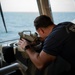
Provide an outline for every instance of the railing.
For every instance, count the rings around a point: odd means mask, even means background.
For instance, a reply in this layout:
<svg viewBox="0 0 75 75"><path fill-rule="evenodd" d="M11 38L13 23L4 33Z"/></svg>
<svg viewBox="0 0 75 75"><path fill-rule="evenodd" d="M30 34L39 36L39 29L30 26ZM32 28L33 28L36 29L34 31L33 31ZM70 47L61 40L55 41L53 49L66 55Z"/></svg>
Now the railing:
<svg viewBox="0 0 75 75"><path fill-rule="evenodd" d="M10 74L19 69L21 71L22 75L24 75L24 73L27 69L27 67L20 64L21 63L15 62L17 63L14 63L10 65L0 68L0 75L4 75L8 74L6 75Z"/></svg>
<svg viewBox="0 0 75 75"><path fill-rule="evenodd" d="M0 75L7 75L12 73L19 69L22 73L22 75L26 75L23 73L25 73L28 68L28 67L20 62L21 61L15 60L17 61L12 64L4 67L3 68L3 63L2 65L3 61L4 57L3 59L2 46L2 44L0 44Z"/></svg>
<svg viewBox="0 0 75 75"><path fill-rule="evenodd" d="M0 43L0 67L2 67L3 56L2 53L2 45Z"/></svg>

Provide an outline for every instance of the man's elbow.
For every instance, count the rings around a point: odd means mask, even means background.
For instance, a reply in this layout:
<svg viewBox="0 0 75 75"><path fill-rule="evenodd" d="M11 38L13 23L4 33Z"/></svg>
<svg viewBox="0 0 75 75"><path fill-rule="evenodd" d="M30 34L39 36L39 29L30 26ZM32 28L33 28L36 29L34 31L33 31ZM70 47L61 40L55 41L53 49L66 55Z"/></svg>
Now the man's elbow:
<svg viewBox="0 0 75 75"><path fill-rule="evenodd" d="M37 66L36 65L37 69L41 70L45 67L44 66L42 63L41 65Z"/></svg>

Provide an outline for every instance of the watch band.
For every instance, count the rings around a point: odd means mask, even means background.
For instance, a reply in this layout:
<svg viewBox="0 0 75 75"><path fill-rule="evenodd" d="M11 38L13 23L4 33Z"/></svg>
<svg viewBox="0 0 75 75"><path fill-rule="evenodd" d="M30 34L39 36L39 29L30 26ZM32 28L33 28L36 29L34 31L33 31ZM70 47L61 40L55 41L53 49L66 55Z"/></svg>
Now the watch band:
<svg viewBox="0 0 75 75"><path fill-rule="evenodd" d="M28 46L25 46L24 50L30 49L31 48L30 45L26 45Z"/></svg>

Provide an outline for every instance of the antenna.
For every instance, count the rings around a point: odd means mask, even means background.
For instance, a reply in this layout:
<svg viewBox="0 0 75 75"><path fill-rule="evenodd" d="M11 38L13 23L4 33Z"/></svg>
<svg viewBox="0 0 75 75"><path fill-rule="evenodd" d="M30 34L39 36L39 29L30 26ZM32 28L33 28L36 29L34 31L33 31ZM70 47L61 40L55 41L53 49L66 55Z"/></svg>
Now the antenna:
<svg viewBox="0 0 75 75"><path fill-rule="evenodd" d="M0 4L0 11L3 22L6 33L7 33L7 30L4 18L1 5L1 1Z"/></svg>

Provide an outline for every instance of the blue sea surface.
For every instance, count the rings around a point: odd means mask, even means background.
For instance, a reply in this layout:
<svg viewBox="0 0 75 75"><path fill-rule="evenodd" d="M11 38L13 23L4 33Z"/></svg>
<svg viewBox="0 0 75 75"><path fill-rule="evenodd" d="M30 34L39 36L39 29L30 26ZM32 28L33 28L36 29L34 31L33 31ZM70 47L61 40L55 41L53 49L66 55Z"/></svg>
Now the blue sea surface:
<svg viewBox="0 0 75 75"><path fill-rule="evenodd" d="M33 34L35 32L34 23L35 22L33 22L35 18L39 15L39 13L33 12L4 12L5 23L6 23L8 33L5 32L4 26L2 20L1 16L0 19L0 43L3 41L15 39L19 38L18 32L20 32L24 30L28 30L32 31ZM70 13L66 12L65 13L63 12L53 12L53 19L55 24L57 24L61 22L67 21L71 21L75 19L75 12L68 12Z"/></svg>

